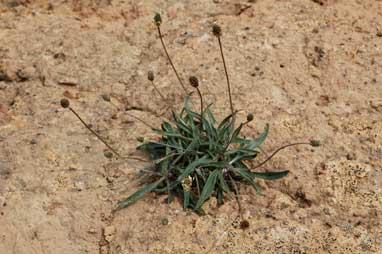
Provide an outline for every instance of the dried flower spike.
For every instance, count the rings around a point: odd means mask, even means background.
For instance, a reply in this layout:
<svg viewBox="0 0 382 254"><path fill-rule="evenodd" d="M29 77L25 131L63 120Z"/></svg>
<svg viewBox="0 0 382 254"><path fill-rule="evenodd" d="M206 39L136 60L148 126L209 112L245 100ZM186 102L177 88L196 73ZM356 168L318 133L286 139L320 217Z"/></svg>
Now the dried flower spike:
<svg viewBox="0 0 382 254"><path fill-rule="evenodd" d="M69 100L65 99L61 99L60 103L63 108L67 108L71 105L70 104Z"/></svg>
<svg viewBox="0 0 382 254"><path fill-rule="evenodd" d="M240 223L240 228L244 230L245 229L247 229L250 225L248 221L244 219L244 221L243 219Z"/></svg>
<svg viewBox="0 0 382 254"><path fill-rule="evenodd" d="M154 81L154 72L152 71L148 71L148 72L147 76L149 81Z"/></svg>
<svg viewBox="0 0 382 254"><path fill-rule="evenodd" d="M111 151L106 151L105 153L104 151L104 155L106 158L110 158L109 159L113 157L113 153L109 152Z"/></svg>
<svg viewBox="0 0 382 254"><path fill-rule="evenodd" d="M247 116L247 122L251 122L254 118L254 115L252 113L248 113Z"/></svg>
<svg viewBox="0 0 382 254"><path fill-rule="evenodd" d="M191 85L192 86L196 88L199 86L199 82L197 78L198 77L192 76L190 76L189 79L189 81Z"/></svg>
<svg viewBox="0 0 382 254"><path fill-rule="evenodd" d="M212 31L215 36L220 37L221 35L221 27L219 25L215 24L214 24L212 28Z"/></svg>
<svg viewBox="0 0 382 254"><path fill-rule="evenodd" d="M161 15L158 13L156 13L154 17L154 21L157 26L160 26L162 22Z"/></svg>
<svg viewBox="0 0 382 254"><path fill-rule="evenodd" d="M198 87L199 87L199 82L197 78L198 77L192 76L190 76L189 79L190 85L194 87L197 90L200 100L201 113L202 115L204 110L203 105L203 98L201 93Z"/></svg>
<svg viewBox="0 0 382 254"><path fill-rule="evenodd" d="M311 146L316 147L320 146L321 144L319 140L311 140L310 143Z"/></svg>

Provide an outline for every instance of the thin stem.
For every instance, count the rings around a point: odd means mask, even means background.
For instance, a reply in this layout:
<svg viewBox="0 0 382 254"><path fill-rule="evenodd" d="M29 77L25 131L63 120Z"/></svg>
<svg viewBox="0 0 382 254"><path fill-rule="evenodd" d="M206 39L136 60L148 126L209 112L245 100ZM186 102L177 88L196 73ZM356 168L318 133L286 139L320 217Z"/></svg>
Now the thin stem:
<svg viewBox="0 0 382 254"><path fill-rule="evenodd" d="M104 144L115 154L122 159L129 159L141 161L145 162L149 162L149 161L138 157L128 156L123 156L120 154L112 147L96 132L92 129L91 128L76 112L75 110L70 107L69 108L69 109L81 122L89 131L93 134Z"/></svg>
<svg viewBox="0 0 382 254"><path fill-rule="evenodd" d="M188 92L183 83L173 63L169 55L163 40L162 38L162 34L160 28L160 26L157 26L159 37L163 48L170 64L172 67L173 71L174 71L179 82L186 94L187 96Z"/></svg>
<svg viewBox="0 0 382 254"><path fill-rule="evenodd" d="M155 84L153 80L151 80L151 82L155 90L160 96L164 102L168 105L169 108L170 107L173 112L174 110L173 105L169 103L167 99L165 97L160 91ZM167 108L168 109L167 107L166 112L167 112Z"/></svg>
<svg viewBox="0 0 382 254"><path fill-rule="evenodd" d="M91 132L103 143L114 153L119 157L123 158L123 156L122 156L113 148L97 133L92 129L91 130L90 126L76 113L77 112L70 107L69 106L70 111L78 118L87 129Z"/></svg>
<svg viewBox="0 0 382 254"><path fill-rule="evenodd" d="M240 196L240 194L238 188L236 184L231 176L232 175L228 175L233 186L234 187L236 200L238 204L239 214L242 220L243 220L243 216L242 209L239 196Z"/></svg>
<svg viewBox="0 0 382 254"><path fill-rule="evenodd" d="M169 206L170 202L170 183L169 179L168 174L167 172L166 177L167 192L168 196L167 199L167 203Z"/></svg>
<svg viewBox="0 0 382 254"><path fill-rule="evenodd" d="M152 84L155 90L166 103L167 103L167 101L163 94L162 94L155 84L154 81L151 81Z"/></svg>
<svg viewBox="0 0 382 254"><path fill-rule="evenodd" d="M310 143L304 142L300 142L298 143L294 143L285 145L277 149L266 159L265 160L254 167L251 169L255 169L260 167L266 163L271 159L279 152L284 149L291 146L302 145L311 145Z"/></svg>
<svg viewBox="0 0 382 254"><path fill-rule="evenodd" d="M224 56L223 51L222 45L221 41L220 36L217 36L219 44L220 51L222 59L225 72L225 74L227 82L228 91L229 95L229 99L231 112L233 115L234 109L232 100L230 84L228 73Z"/></svg>
<svg viewBox="0 0 382 254"><path fill-rule="evenodd" d="M203 102L202 95L198 87L196 87L200 100L200 102L201 106L200 104L201 110L201 117L203 114L203 110L204 112L203 106Z"/></svg>
<svg viewBox="0 0 382 254"><path fill-rule="evenodd" d="M135 116L127 112L125 111L127 110L123 110L124 113L129 116L139 121L148 127L152 129L153 129L155 128L143 120L138 117ZM118 106L111 101L108 102L111 103L118 111L122 111Z"/></svg>

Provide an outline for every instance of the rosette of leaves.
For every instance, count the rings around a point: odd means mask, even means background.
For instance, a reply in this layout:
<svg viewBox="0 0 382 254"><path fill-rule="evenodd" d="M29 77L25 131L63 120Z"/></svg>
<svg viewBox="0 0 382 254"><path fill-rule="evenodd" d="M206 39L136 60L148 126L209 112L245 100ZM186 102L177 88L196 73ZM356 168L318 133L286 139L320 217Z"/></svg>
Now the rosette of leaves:
<svg viewBox="0 0 382 254"><path fill-rule="evenodd" d="M167 199L170 203L176 197L181 198L184 208L190 208L203 215L202 205L212 197L216 198L218 204L223 204L225 197L231 197L237 193L238 184L248 183L260 194L260 189L254 179L259 178L269 180L278 179L287 175L289 171L273 172L252 172L247 165L246 161L255 159L260 152L260 146L268 136L268 124L262 133L255 139L251 139L241 136L241 131L244 123L240 124L235 130L234 126L236 112L228 116L218 124L209 106L202 112L196 112L191 109L188 96L184 107L179 114L172 111L173 123L163 122L160 129L152 129L162 137L157 141L146 142L137 148L148 153L153 164L143 169L141 173L141 182L144 186L121 203L118 208L126 207L150 192L168 195Z"/></svg>
<svg viewBox="0 0 382 254"><path fill-rule="evenodd" d="M291 143L278 148L262 162L250 168L247 162L254 160L262 150L260 147L267 137L269 128L268 124L262 133L255 139L250 139L241 135L242 128L254 119L254 115L247 114L247 121L236 126L237 111L234 110L229 78L221 41L222 31L218 25L213 25L212 32L217 39L224 70L231 113L218 124L211 110L211 105L204 107L202 94L199 88L199 80L194 76L189 77L190 85L195 88L200 100L200 111L196 112L193 108L196 104L190 100L190 96L170 57L162 37L161 29L162 17L156 13L154 20L164 52L186 96L185 104L180 113L176 112L171 104L169 105L172 110L172 122L163 121L160 129L155 128L145 121L125 110L121 110L117 105L113 103L109 95L102 95L103 100L108 102L119 111L123 111L127 115L147 126L160 136L157 141L150 141L142 144L137 149L146 152L149 156L151 164L140 171L141 188L119 204L118 208L123 208L133 203L150 192L167 195L167 201L171 202L177 197L181 200L185 209L189 208L200 214L205 214L201 206L211 197L216 198L218 204L222 204L226 198L235 197L238 203L240 215L243 219L239 197L240 184L250 184L258 193L262 192L256 183L256 179L275 180L287 175L289 171L271 172L253 172L270 160L280 151L288 147L298 145L309 145L316 147L320 145L320 141L314 140L307 142ZM67 99L61 99L61 106L70 110L82 123L87 129L106 145L111 152L106 153L110 159L113 153L122 159L130 159L143 160L129 156L123 156L102 137L88 125L72 107ZM150 70L147 77L163 101L167 101L154 82L154 73ZM248 222L243 220L243 228L248 227Z"/></svg>

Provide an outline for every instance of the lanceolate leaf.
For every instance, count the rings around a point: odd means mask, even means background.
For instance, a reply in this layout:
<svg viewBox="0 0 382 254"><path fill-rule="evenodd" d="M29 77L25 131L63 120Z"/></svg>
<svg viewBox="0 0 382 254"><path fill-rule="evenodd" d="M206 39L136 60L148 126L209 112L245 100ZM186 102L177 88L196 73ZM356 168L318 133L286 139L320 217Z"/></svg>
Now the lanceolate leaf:
<svg viewBox="0 0 382 254"><path fill-rule="evenodd" d="M214 190L217 179L219 172L219 170L217 169L213 171L208 178L204 186L203 190L197 203L195 207L196 209L201 207L204 202L209 198Z"/></svg>
<svg viewBox="0 0 382 254"><path fill-rule="evenodd" d="M186 192L185 190L183 200L183 206L185 210L189 205L190 203L190 192L188 191Z"/></svg>
<svg viewBox="0 0 382 254"><path fill-rule="evenodd" d="M262 134L260 134L260 136L256 139L250 142L247 147L244 148L250 149L254 149L262 144L265 140L268 135L269 129L269 124L266 124L266 126Z"/></svg>
<svg viewBox="0 0 382 254"><path fill-rule="evenodd" d="M156 188L165 180L164 176L157 181L153 183L143 187L126 199L119 204L118 208L120 209L125 207L133 203L142 197Z"/></svg>
<svg viewBox="0 0 382 254"><path fill-rule="evenodd" d="M259 186L255 183L251 174L252 173L244 169L238 168L234 168L233 171L237 173L241 176L251 184L258 194L261 194L261 191Z"/></svg>
<svg viewBox="0 0 382 254"><path fill-rule="evenodd" d="M281 171L279 172L251 172L252 177L259 178L267 180L274 180L279 179L288 175L289 171Z"/></svg>

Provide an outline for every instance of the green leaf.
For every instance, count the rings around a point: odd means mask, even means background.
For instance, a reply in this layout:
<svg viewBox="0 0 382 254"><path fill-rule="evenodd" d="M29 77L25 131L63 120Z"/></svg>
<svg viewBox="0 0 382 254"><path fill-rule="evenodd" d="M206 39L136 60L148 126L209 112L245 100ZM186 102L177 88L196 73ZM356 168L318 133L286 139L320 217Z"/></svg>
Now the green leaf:
<svg viewBox="0 0 382 254"><path fill-rule="evenodd" d="M186 140L192 141L192 139L184 136L178 133L170 132L157 129L153 129L153 131L161 135L169 137L175 137L180 138Z"/></svg>
<svg viewBox="0 0 382 254"><path fill-rule="evenodd" d="M267 180L274 180L279 179L288 175L289 171L287 170L288 171L272 172L251 172L249 173L253 176L251 177L259 178Z"/></svg>
<svg viewBox="0 0 382 254"><path fill-rule="evenodd" d="M254 149L262 144L265 140L268 134L269 130L269 124L266 124L264 131L260 135L257 139L251 141L245 148L250 149Z"/></svg>
<svg viewBox="0 0 382 254"><path fill-rule="evenodd" d="M174 120L178 128L179 129L183 130L186 133L191 136L192 136L192 131L187 125L185 121L174 112L172 112Z"/></svg>
<svg viewBox="0 0 382 254"><path fill-rule="evenodd" d="M207 156L203 156L203 157L193 162L186 167L182 173L178 178L177 181L181 181L186 177L192 173L195 169L196 168L200 166L205 165L212 162L210 159L207 159Z"/></svg>
<svg viewBox="0 0 382 254"><path fill-rule="evenodd" d="M259 186L255 183L251 174L252 173L244 169L238 168L233 168L232 170L237 173L241 176L251 184L258 194L261 194L261 191Z"/></svg>
<svg viewBox="0 0 382 254"><path fill-rule="evenodd" d="M190 192L188 191L189 192L184 192L183 201L183 206L185 210L189 205L190 203Z"/></svg>
<svg viewBox="0 0 382 254"><path fill-rule="evenodd" d="M224 177L221 171L219 171L218 177L220 184L221 189L225 192L231 197L232 197L232 194L228 185L224 178Z"/></svg>
<svg viewBox="0 0 382 254"><path fill-rule="evenodd" d="M227 155L231 156L232 159L229 162L230 165L233 165L235 162L245 160L251 160L255 158L258 154L258 152L254 150L251 150L243 148L239 148L231 150L230 150L224 153Z"/></svg>
<svg viewBox="0 0 382 254"><path fill-rule="evenodd" d="M213 127L216 123L216 120L211 111L210 108L213 105L211 104L207 106L205 110L205 115L206 113L209 119L209 121Z"/></svg>
<svg viewBox="0 0 382 254"><path fill-rule="evenodd" d="M221 188L218 188L216 197L217 199L217 203L219 206L223 204L224 204L223 196L223 192Z"/></svg>
<svg viewBox="0 0 382 254"><path fill-rule="evenodd" d="M181 173L175 181L171 182L169 186L168 187L169 190L171 190L179 184L184 178L188 176L198 167L205 165L207 165L212 162L214 162L209 159L208 160L206 155L201 158L194 161L188 165L185 169L181 169L178 167L175 168L181 172ZM166 188L164 188L156 190L158 192L162 192L167 190L167 186Z"/></svg>
<svg viewBox="0 0 382 254"><path fill-rule="evenodd" d="M235 139L236 138L237 138L240 133L243 126L242 122L237 129L236 129L232 135L231 140Z"/></svg>
<svg viewBox="0 0 382 254"><path fill-rule="evenodd" d="M119 204L118 209L121 209L135 202L142 197L156 188L165 180L164 176L157 181L153 183L143 187L133 194Z"/></svg>
<svg viewBox="0 0 382 254"><path fill-rule="evenodd" d="M166 146L158 143L150 142L145 144L144 144L137 147L137 150L144 151L148 153L150 157L150 159L155 160L165 156L165 150Z"/></svg>
<svg viewBox="0 0 382 254"><path fill-rule="evenodd" d="M197 203L196 204L195 209L196 209L200 208L205 201L209 198L214 190L214 189L217 179L219 172L219 170L217 169L213 171L208 178L204 186L203 190Z"/></svg>
<svg viewBox="0 0 382 254"><path fill-rule="evenodd" d="M231 118L232 119L235 114L236 116L237 111L233 112L235 113L229 115L224 119L223 120L219 125L218 128L218 130L220 130L228 124L232 123L232 122Z"/></svg>

